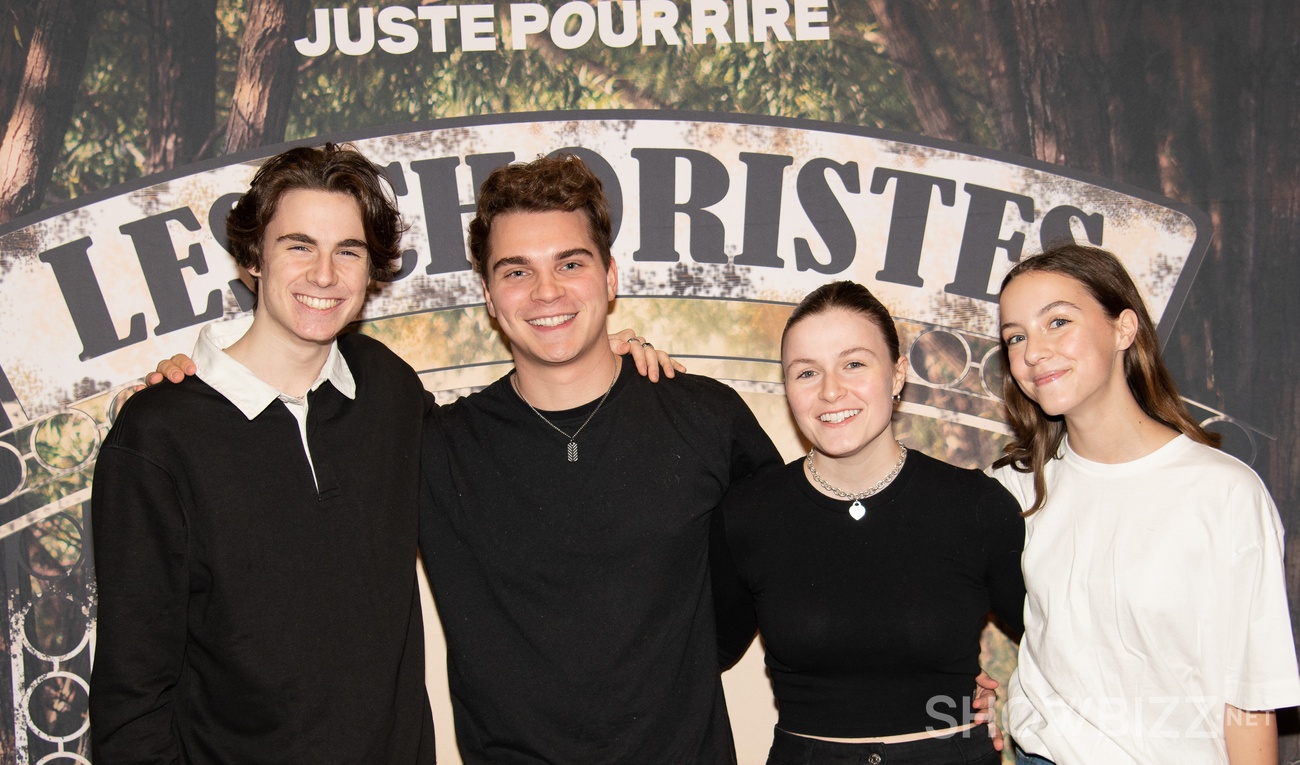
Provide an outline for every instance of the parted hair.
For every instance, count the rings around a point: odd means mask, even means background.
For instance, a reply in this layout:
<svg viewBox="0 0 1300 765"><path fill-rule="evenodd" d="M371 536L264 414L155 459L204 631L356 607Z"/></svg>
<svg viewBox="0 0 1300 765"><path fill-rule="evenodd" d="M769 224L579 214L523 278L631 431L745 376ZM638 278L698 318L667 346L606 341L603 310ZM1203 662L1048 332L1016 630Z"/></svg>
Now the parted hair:
<svg viewBox="0 0 1300 765"><path fill-rule="evenodd" d="M488 243L493 224L499 215L517 212L581 211L586 218L590 236L597 247L603 265L608 270L611 260L611 223L607 199L600 179L574 154L561 154L554 157L542 157L527 163L515 163L499 167L491 173L481 186L476 206L476 215L469 225L468 242L473 267L483 279L488 279L487 266L490 255Z"/></svg>
<svg viewBox="0 0 1300 765"><path fill-rule="evenodd" d="M794 308L785 325L782 335L782 352L786 336L792 327L806 318L839 309L861 314L879 328L889 349L892 362L897 362L900 357L900 342L895 323L887 308L863 285L850 281L836 281L821 286L810 293Z"/></svg>
<svg viewBox="0 0 1300 765"><path fill-rule="evenodd" d="M287 150L266 161L255 175L248 191L241 196L225 220L230 252L238 264L246 269L261 268L263 262L262 239L284 193L294 190L315 190L348 194L358 202L362 216L368 252L370 279L382 279L391 274L401 257L400 240L405 229L390 186L381 168L350 146L327 143L321 148L298 147Z"/></svg>
<svg viewBox="0 0 1300 765"><path fill-rule="evenodd" d="M1128 388L1145 414L1196 441L1214 447L1219 446L1220 436L1205 429L1190 415L1162 358L1155 325L1134 282L1120 261L1112 253L1099 248L1070 243L1051 248L1040 254L1023 259L1007 273L1001 284L1002 291L1019 276L1031 273L1053 273L1070 278L1081 284L1100 305L1107 316L1114 321L1124 310L1132 310L1137 318L1137 330L1133 343L1124 351L1124 369ZM1047 463L1058 455L1066 430L1064 417L1050 417L1022 391L1009 372L1003 383L1004 399L1014 435L993 467L1009 465L1016 471L1033 474L1035 501L1024 513L1027 517L1042 508L1047 499L1044 470ZM1003 368L1010 371L1008 347L1004 340L1000 345Z"/></svg>

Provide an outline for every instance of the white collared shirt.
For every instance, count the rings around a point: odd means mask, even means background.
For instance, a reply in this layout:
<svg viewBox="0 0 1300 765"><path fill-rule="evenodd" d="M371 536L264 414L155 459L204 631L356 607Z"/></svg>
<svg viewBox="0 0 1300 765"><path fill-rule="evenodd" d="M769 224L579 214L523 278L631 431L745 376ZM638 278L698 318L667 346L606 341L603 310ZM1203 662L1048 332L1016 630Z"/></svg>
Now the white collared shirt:
<svg viewBox="0 0 1300 765"><path fill-rule="evenodd" d="M302 444L315 480L314 466L307 437L308 396L295 397L285 394L264 381L224 351L245 335L253 323L252 315L231 320L208 323L201 331L192 356L197 368L197 376L237 407L250 421L276 401L283 403L293 415L298 423ZM328 357L308 391L315 391L327 380L348 399L355 399L355 380L335 341L331 344Z"/></svg>

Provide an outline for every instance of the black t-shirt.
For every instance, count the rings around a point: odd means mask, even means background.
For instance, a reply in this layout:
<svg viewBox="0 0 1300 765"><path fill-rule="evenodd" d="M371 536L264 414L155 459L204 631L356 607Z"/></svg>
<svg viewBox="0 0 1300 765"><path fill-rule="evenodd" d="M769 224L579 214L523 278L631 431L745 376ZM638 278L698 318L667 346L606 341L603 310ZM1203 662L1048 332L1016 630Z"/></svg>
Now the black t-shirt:
<svg viewBox="0 0 1300 765"><path fill-rule="evenodd" d="M567 461L566 440L519 399L506 376L477 394L430 413L426 426L422 469L421 546L447 640L449 678L461 754L466 763L730 763L735 760L717 666L713 611L707 582L710 514L733 482L780 461L774 447L738 394L718 382L689 374L650 384L626 363L605 404L578 435L579 461ZM571 434L593 413L595 401L572 410L543 414Z"/></svg>
<svg viewBox="0 0 1300 765"><path fill-rule="evenodd" d="M900 475L883 492L862 501L867 515L856 522L847 512L851 502L825 496L807 481L802 458L733 489L715 519L713 577L719 624L720 660L727 666L744 651L757 627L763 637L779 710L779 727L790 732L829 737L868 737L904 734L968 723L969 706L979 668L980 634L991 609L1017 638L1023 629L1024 585L1019 565L1025 530L1016 501L996 481L977 471L957 468L912 450Z"/></svg>

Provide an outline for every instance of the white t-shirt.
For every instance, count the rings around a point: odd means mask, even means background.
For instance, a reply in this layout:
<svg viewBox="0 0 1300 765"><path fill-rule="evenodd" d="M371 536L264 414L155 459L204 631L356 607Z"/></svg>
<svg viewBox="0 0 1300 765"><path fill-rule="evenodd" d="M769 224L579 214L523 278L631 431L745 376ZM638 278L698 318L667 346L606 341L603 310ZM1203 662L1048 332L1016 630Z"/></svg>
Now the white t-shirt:
<svg viewBox="0 0 1300 765"><path fill-rule="evenodd" d="M1282 526L1274 503L1256 473L1233 457L1180 436L1154 452L1130 463L1104 464L1085 460L1069 449L1046 466L1048 495L1045 506L1027 519L1023 566L1028 593L1018 669L1010 682L1005 724L1021 748L1064 765L1080 763L1190 765L1227 762L1223 732L1225 703L1246 710L1268 710L1300 704L1300 683L1284 582ZM1027 508L1034 498L1032 475L1003 467L992 473Z"/></svg>

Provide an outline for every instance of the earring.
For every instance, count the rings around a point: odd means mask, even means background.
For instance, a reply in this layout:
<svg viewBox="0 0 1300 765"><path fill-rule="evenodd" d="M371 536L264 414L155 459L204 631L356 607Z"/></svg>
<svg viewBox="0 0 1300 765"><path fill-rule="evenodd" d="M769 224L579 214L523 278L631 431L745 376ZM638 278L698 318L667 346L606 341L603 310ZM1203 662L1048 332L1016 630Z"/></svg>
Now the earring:
<svg viewBox="0 0 1300 765"><path fill-rule="evenodd" d="M892 401L896 403L901 402L901 394L897 393L892 395Z"/></svg>

